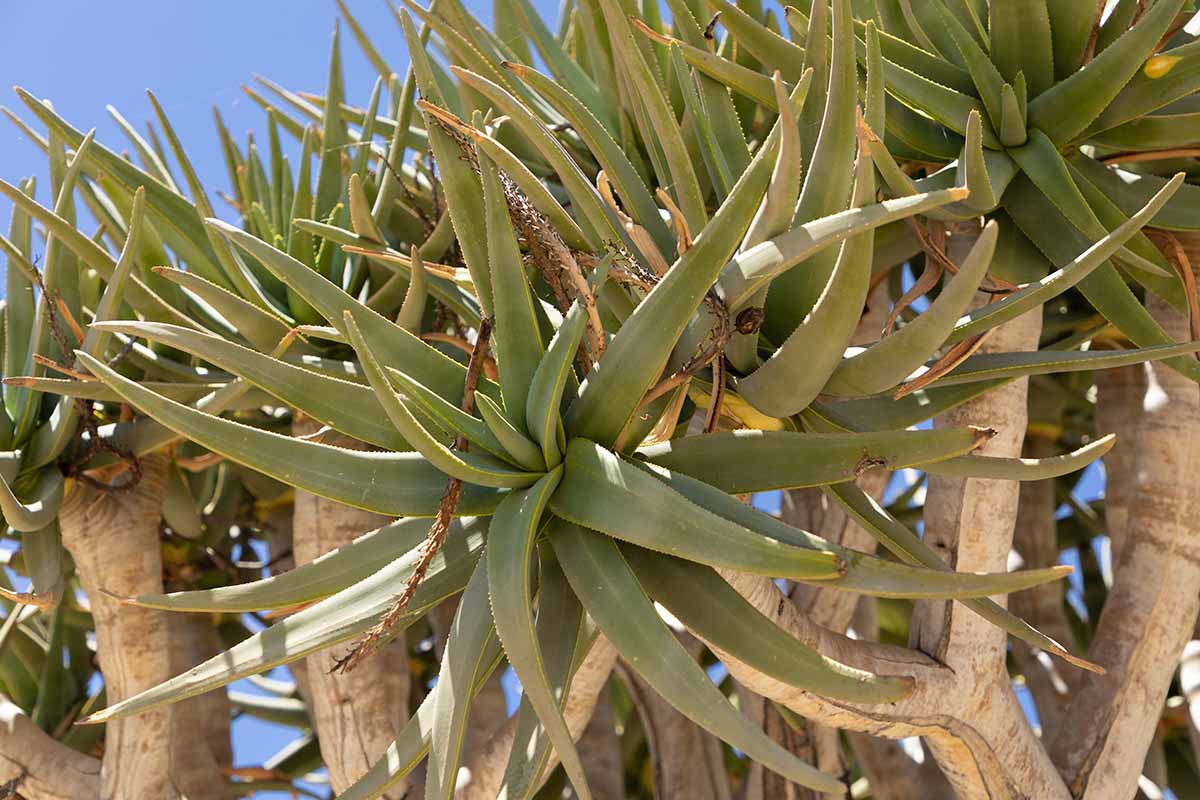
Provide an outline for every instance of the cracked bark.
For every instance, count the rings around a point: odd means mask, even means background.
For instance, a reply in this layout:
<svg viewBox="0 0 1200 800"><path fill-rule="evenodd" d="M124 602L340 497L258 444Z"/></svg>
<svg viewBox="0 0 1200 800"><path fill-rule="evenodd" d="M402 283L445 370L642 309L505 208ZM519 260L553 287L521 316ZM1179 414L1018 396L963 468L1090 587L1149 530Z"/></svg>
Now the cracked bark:
<svg viewBox="0 0 1200 800"><path fill-rule="evenodd" d="M1158 362L1146 367L1148 383L1138 432L1133 495L1112 585L1088 657L1108 669L1108 675L1082 677L1067 709L1061 734L1052 746L1055 761L1077 798L1132 797L1172 678L1184 648L1194 630L1200 603L1200 551L1195 542L1195 521L1200 509L1200 387ZM1190 338L1188 320L1152 294L1147 301L1147 309L1176 341ZM1200 237L1188 236L1184 242L1193 264L1200 264Z"/></svg>
<svg viewBox="0 0 1200 800"><path fill-rule="evenodd" d="M409 675L403 636L347 674L332 673L333 662L330 652L318 653L305 658L304 682L311 715L319 739L322 756L329 770L331 786L338 792L344 791L374 763L394 740L407 718ZM387 523L389 518L345 506L297 489L295 493L292 530L293 554L297 565L303 565L369 531ZM293 423L293 435L308 435L319 429L310 420ZM393 799L403 797L408 785L402 782L383 796ZM338 446L361 448L359 443L343 439Z"/></svg>
<svg viewBox="0 0 1200 800"><path fill-rule="evenodd" d="M63 503L60 516L63 544L72 555L81 584L88 597L95 623L98 656L110 705L172 678L171 641L166 612L127 606L101 590L124 596L163 592L160 538L160 511L166 479L166 457L155 455L142 459L141 482L127 491L106 493L77 481ZM162 707L107 723L98 797L108 800L173 800L177 795L170 777L173 708Z"/></svg>

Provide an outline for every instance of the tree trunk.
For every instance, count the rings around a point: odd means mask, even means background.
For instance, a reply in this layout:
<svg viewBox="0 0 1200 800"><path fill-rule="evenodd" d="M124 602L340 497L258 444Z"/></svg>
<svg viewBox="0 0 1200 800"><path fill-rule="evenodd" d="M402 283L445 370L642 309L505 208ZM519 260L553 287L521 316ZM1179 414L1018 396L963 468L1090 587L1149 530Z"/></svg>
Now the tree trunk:
<svg viewBox="0 0 1200 800"><path fill-rule="evenodd" d="M620 740L616 728L616 722L608 688L600 692L593 714L578 741L578 751L592 795L597 800L625 800L624 769Z"/></svg>
<svg viewBox="0 0 1200 800"><path fill-rule="evenodd" d="M333 789L341 793L370 768L394 740L408 717L409 672L403 636L348 673L335 673L332 652L320 652L305 658L305 681L309 706ZM385 517L342 505L297 489L295 495L292 532L293 552L296 564L303 565L390 521ZM319 428L306 419L293 424L293 435L309 435ZM407 782L399 783L383 796L395 800L406 795ZM338 446L360 448L361 444L343 439Z"/></svg>
<svg viewBox="0 0 1200 800"><path fill-rule="evenodd" d="M231 708L227 691L216 690L179 702L172 707L172 730L171 775L181 797L191 800L227 800L232 794L224 776L233 763L230 735ZM222 648L210 616L194 614L171 614L168 619L170 629L172 674L179 674L221 652Z"/></svg>
<svg viewBox="0 0 1200 800"><path fill-rule="evenodd" d="M618 672L635 707L645 733L653 776L654 796L660 798L687 798L697 800L730 800L729 782L725 772L722 747L717 739L681 714L648 685L637 673L622 662L618 668ZM684 634L684 643L696 640Z"/></svg>
<svg viewBox="0 0 1200 800"><path fill-rule="evenodd" d="M76 481L59 512L63 543L74 559L80 582L89 599L95 623L98 655L110 705L172 678L171 639L166 612L123 605L116 597L163 592L160 538L160 511L166 480L166 457L155 455L142 459L142 476L137 485L125 491L105 492ZM101 800L172 800L179 795L171 780L172 707L161 707L107 723L100 789ZM118 482L129 479L127 473L115 478Z"/></svg>
<svg viewBox="0 0 1200 800"><path fill-rule="evenodd" d="M1182 650L1192 636L1200 607L1200 551L1194 531L1200 508L1200 387L1156 361L1146 367L1148 381L1137 438L1135 472L1137 479L1111 588L1088 657L1108 669L1107 675L1084 675L1074 693L1053 751L1056 762L1077 798L1132 797ZM1151 294L1146 307L1170 335L1177 340L1191 339L1188 319ZM1186 243L1193 264L1200 265L1200 237L1189 236Z"/></svg>
<svg viewBox="0 0 1200 800"><path fill-rule="evenodd" d="M1059 552L1055 517L1056 505L1053 480L1023 482L1020 487L1020 501L1014 535L1014 548L1021 555L1025 569L1048 567L1057 563ZM1066 677L1048 655L1023 642L1013 642L1013 655L1024 676L1037 708L1044 740L1053 738L1069 698ZM1053 582L1014 594L1010 598L1013 612L1034 627L1064 645L1069 645L1073 638L1063 606L1065 586L1063 582ZM1035 437L1026 442L1026 455L1035 458L1050 456L1054 449L1047 439Z"/></svg>

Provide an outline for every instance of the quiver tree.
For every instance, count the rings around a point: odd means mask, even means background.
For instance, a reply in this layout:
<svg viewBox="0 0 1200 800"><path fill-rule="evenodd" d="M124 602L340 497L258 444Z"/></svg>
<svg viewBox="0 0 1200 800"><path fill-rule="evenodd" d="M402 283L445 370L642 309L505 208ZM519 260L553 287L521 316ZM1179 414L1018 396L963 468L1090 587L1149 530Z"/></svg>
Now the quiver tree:
<svg viewBox="0 0 1200 800"><path fill-rule="evenodd" d="M346 23L380 75L366 109L346 103L337 33L324 95L297 94L267 81L247 93L268 111L268 147L241 146L219 125L235 214L220 219L160 105L148 140L123 123L137 160L124 158L19 89L35 124L13 119L48 152L53 202L41 204L31 183L0 185L14 207L8 255L1 505L29 591L7 591L0 678L10 734L0 745L0 775L26 797L195 798L289 785L323 763L338 797L529 797L570 787L579 798L650 793L720 797L855 792L881 797L1125 797L1152 783L1186 793L1197 779L1192 720L1169 694L1196 621L1199 582L1187 551L1197 492L1200 319L1192 267L1200 198L1192 185L1196 58L1184 0L1121 4L1103 17L1092 2L801 2L779 17L752 4L675 1L631 11L616 0L583 0L553 32L525 0L498 0L492 33L457 0L395 11L412 60L402 81L345 6ZM275 697L231 692L233 711L279 719L303 731L295 745L258 769L231 769L222 688L243 678ZM1106 500L1073 495L1079 473L1105 457ZM1059 553L1079 548L1082 593L1065 604ZM516 713L503 715L497 677L506 661L522 686ZM891 741L917 738L928 758L920 765ZM254 676L292 664L295 685ZM1013 692L1015 679L1029 688L1039 725ZM785 491L782 516L757 507L774 491ZM94 236L78 230L79 204L101 226ZM1093 556L1091 542L1111 542L1112 561Z"/></svg>

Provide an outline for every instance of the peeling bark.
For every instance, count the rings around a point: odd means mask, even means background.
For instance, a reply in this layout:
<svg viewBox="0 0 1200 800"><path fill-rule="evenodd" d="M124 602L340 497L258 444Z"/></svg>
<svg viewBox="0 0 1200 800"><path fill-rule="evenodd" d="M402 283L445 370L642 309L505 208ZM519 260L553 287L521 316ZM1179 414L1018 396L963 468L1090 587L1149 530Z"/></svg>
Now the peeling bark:
<svg viewBox="0 0 1200 800"><path fill-rule="evenodd" d="M394 740L407 718L409 675L403 636L348 673L334 673L332 655L326 651L305 658L305 681L310 712L335 792L343 791L368 770ZM309 563L321 555L346 544L364 533L388 523L387 518L324 499L298 489L295 494L292 533L293 553L297 565ZM295 422L293 428L296 435L311 434L318 429L309 420ZM392 800L404 797L408 783L402 782L383 796ZM361 448L361 444L343 439L338 446Z"/></svg>
<svg viewBox="0 0 1200 800"><path fill-rule="evenodd" d="M0 796L7 796L6 791L29 800L77 800L99 797L101 765L99 760L78 752L57 741L41 730L17 706L6 699L0 697Z"/></svg>
<svg viewBox="0 0 1200 800"><path fill-rule="evenodd" d="M142 478L136 486L126 491L105 493L81 482L75 483L59 512L63 543L72 556L95 621L98 655L110 705L172 678L171 641L166 612L123 605L112 595L127 596L163 592L160 538L160 512L166 480L166 457L155 455L142 459ZM107 723L99 795L104 800L172 800L177 796L170 777L172 708L162 707Z"/></svg>
<svg viewBox="0 0 1200 800"><path fill-rule="evenodd" d="M1052 747L1056 762L1077 798L1132 797L1182 650L1192 636L1200 607L1200 550L1196 544L1195 521L1200 513L1200 387L1159 362L1147 366L1148 386L1138 433L1135 469L1137 480L1114 579L1088 657L1108 669L1108 675L1083 675L1068 707L1060 735ZM1190 339L1188 320L1152 294L1146 307L1174 339ZM1186 244L1194 264L1200 264L1200 239L1188 236Z"/></svg>

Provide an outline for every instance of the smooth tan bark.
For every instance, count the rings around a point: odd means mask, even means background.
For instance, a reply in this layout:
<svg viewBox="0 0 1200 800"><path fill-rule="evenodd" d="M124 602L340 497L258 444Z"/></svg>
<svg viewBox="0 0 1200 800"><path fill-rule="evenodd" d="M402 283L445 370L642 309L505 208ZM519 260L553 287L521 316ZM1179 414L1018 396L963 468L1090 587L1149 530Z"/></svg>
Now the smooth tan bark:
<svg viewBox="0 0 1200 800"><path fill-rule="evenodd" d="M1142 416L1147 383L1145 366L1139 364L1117 369L1099 371L1094 375L1097 387L1096 426L1098 434L1115 433L1117 437L1113 448L1104 456L1105 484L1105 519L1111 547L1112 563L1116 563L1122 550L1131 505L1136 493L1137 480L1135 459L1138 446L1138 430Z"/></svg>
<svg viewBox="0 0 1200 800"><path fill-rule="evenodd" d="M321 652L307 657L304 680L310 711L334 791L342 792L371 767L394 740L408 717L409 673L403 636L347 673L334 672L334 652ZM292 530L292 547L296 564L303 565L369 531L388 523L388 518L342 505L297 489L295 495ZM294 434L311 434L318 429L312 422L305 420L294 423ZM400 783L383 796L392 800L405 796L408 783ZM344 440L335 443L343 447L362 447L355 442Z"/></svg>
<svg viewBox="0 0 1200 800"><path fill-rule="evenodd" d="M0 797L7 789L13 797L20 796L30 800L81 800L99 796L101 764L100 760L78 752L57 741L41 730L17 706L6 699L0 697Z"/></svg>
<svg viewBox="0 0 1200 800"><path fill-rule="evenodd" d="M604 636L598 636L573 678L563 711L563 716L572 735L578 740L588 725L617 659L616 650ZM455 794L455 800L495 800L505 772L516 732L515 717L509 717L490 739L480 742L473 752L468 752L464 758L465 776ZM417 800L424 797L424 786L415 782L406 800ZM544 775L543 781L559 762L552 750Z"/></svg>
<svg viewBox="0 0 1200 800"><path fill-rule="evenodd" d="M915 686L911 696L891 704L866 705L830 700L779 682L753 670L727 653L716 651L733 676L755 692L785 705L800 715L834 727L895 739L913 736L924 736L960 797L1010 797L1067 798L1066 790L1034 736L1006 679L997 668L982 669L968 678L913 649L851 639L816 626L783 597L777 586L767 578L727 572L724 577L761 612L803 642L830 657L876 674L913 677Z"/></svg>
<svg viewBox="0 0 1200 800"><path fill-rule="evenodd" d="M230 734L231 708L227 692L218 690L187 699L172 706L171 778L180 796L189 800L227 800L233 794L224 778L233 761ZM223 650L210 617L196 614L175 614L169 616L172 673L179 674L217 654Z"/></svg>
<svg viewBox="0 0 1200 800"><path fill-rule="evenodd" d="M578 741L578 751L592 795L597 800L625 800L625 778L620 739L616 729L616 721L608 688L601 691L590 719Z"/></svg>
<svg viewBox="0 0 1200 800"><path fill-rule="evenodd" d="M1200 605L1200 549L1195 532L1200 510L1200 386L1156 362L1146 367L1148 382L1138 433L1135 463L1136 483L1111 589L1099 621L1088 657L1108 669L1107 676L1084 675L1074 693L1052 753L1076 797L1094 799L1133 796L1172 678L1186 643L1192 638ZM1187 318L1153 295L1147 299L1147 308L1175 340L1190 339ZM1194 264L1200 265L1200 239L1190 236L1187 245Z"/></svg>
<svg viewBox="0 0 1200 800"><path fill-rule="evenodd" d="M629 666L621 661L617 671L636 709L646 738L653 777L655 798L685 797L697 800L731 800L729 781L724 768L722 747L717 739L684 716L666 701ZM699 643L688 634L682 634L683 642L694 655L700 648Z"/></svg>
<svg viewBox="0 0 1200 800"><path fill-rule="evenodd" d="M157 455L141 459L142 475L137 485L126 491L107 493L77 481L65 499L60 515L63 543L72 555L81 584L88 597L95 622L98 656L110 705L173 677L170 633L166 612L123 605L111 595L130 596L163 591L160 539L160 511L165 485L165 456ZM172 708L162 707L107 723L99 796L104 800L172 800L179 795L171 780ZM118 482L129 478L127 474L115 478Z"/></svg>
<svg viewBox="0 0 1200 800"><path fill-rule="evenodd" d="M1059 554L1055 516L1056 502L1053 480L1023 482L1020 487L1020 501L1014 534L1014 547L1021 557L1025 569L1048 567L1057 563ZM1064 669L1047 655L1025 643L1014 641L1012 652L1036 705L1044 739L1054 736L1069 699L1067 678L1078 678L1077 671ZM1073 638L1063 606L1065 589L1064 582L1054 582L1010 595L1011 610L1031 625L1060 643L1069 645ZM1032 438L1026 442L1025 455L1036 458L1050 456L1054 451L1053 442L1040 438Z"/></svg>

